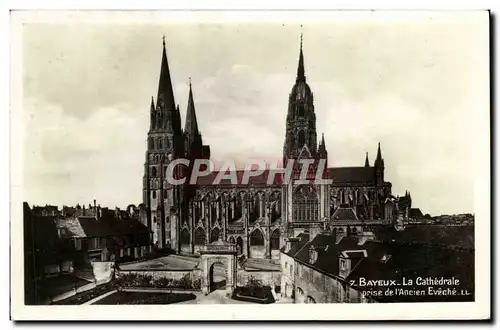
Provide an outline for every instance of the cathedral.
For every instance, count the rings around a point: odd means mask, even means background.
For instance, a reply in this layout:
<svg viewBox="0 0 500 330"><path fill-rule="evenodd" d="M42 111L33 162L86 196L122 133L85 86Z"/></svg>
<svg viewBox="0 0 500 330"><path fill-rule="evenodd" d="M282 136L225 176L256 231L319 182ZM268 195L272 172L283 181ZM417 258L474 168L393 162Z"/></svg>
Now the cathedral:
<svg viewBox="0 0 500 330"><path fill-rule="evenodd" d="M157 97L151 99L149 128L143 178L143 202L141 206L141 220L153 233L153 242L159 248L170 247L179 253L196 254L202 246L219 240L235 244L239 254L249 258L279 259L279 249L284 245L287 238L294 237L303 232L343 235L357 234L373 225L392 225L407 218L411 205L411 197L408 192L402 197L394 197L391 192L391 183L384 180L384 161L379 143L375 161L371 166L367 154L364 165L352 167L326 167L321 172L330 182L303 184L295 173L287 182L277 175L270 183L267 179L268 171L253 177L246 184L236 184L229 180L223 180L218 184L212 184L218 172L198 178L194 184L171 185L167 179L167 165L176 159L210 159L210 147L204 144L197 120L193 93L190 82L189 96L184 125L182 126L179 106L175 102L164 39ZM301 40L296 79L289 95L283 156L283 164L304 159L311 160L310 168L317 169L321 159L326 164L328 154L323 134L318 145L318 138L313 94L306 80L303 49ZM173 174L189 177L193 166L177 167ZM239 179L244 171L237 171L236 175Z"/></svg>

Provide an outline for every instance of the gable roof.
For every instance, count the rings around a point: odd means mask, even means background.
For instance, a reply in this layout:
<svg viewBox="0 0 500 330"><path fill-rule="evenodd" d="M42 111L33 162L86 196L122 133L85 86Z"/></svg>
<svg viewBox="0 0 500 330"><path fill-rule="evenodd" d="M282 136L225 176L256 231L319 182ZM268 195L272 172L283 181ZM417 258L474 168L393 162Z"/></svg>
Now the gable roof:
<svg viewBox="0 0 500 330"><path fill-rule="evenodd" d="M254 176L249 177L248 182L244 185L257 185L268 186L267 181L270 174L270 170L265 170L261 175ZM213 185L220 171L213 171L205 176L197 177L197 185ZM231 173L231 177L236 177L236 184L241 185L243 184L243 175L246 170L239 170L232 172L226 172L226 177ZM273 181L273 185L282 185L282 176L280 173L276 173ZM224 178L216 185L229 185L229 186L234 184L230 178Z"/></svg>
<svg viewBox="0 0 500 330"><path fill-rule="evenodd" d="M474 283L474 255L473 251L451 249L437 246L414 244L401 244L394 242L369 241L359 246L357 240L348 237L335 244L335 237L319 234L312 241L307 243L294 257L295 260L326 275L348 283L353 280L357 283L359 278L363 277L367 280L396 280L400 282L403 276L414 280L418 277L442 277L449 278L454 277L459 279L460 283L457 291L464 288L473 293ZM339 256L343 253L349 253L358 258L351 270L350 274L344 279L339 277ZM378 299L382 301L416 301L429 300L428 296L395 296ZM309 249L310 245L329 247L319 250L317 259L311 265L309 258ZM364 252L356 253L355 251L366 250L366 257L361 256ZM457 300L463 299L467 300L467 295L462 298L457 296ZM449 295L438 299L450 299ZM372 286L365 286L364 289L375 288Z"/></svg>
<svg viewBox="0 0 500 330"><path fill-rule="evenodd" d="M331 217L332 218L330 218L332 222L338 222L336 221L343 222L347 221L352 222L358 222L359 220L352 208L346 208L340 207L335 210L335 211Z"/></svg>
<svg viewBox="0 0 500 330"><path fill-rule="evenodd" d="M305 246L308 242L310 237L308 233L301 233L295 238L290 239L291 243L291 247L289 251L286 251L286 243L283 248L282 246L281 252L292 257Z"/></svg>

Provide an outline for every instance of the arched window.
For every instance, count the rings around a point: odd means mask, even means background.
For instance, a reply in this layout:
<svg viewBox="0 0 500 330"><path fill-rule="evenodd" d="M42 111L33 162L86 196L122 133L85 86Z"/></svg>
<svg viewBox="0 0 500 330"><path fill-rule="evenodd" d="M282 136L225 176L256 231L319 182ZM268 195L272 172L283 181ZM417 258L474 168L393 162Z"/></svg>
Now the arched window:
<svg viewBox="0 0 500 330"><path fill-rule="evenodd" d="M305 134L303 130L300 130L298 134L298 147L300 148L304 146L305 142Z"/></svg>
<svg viewBox="0 0 500 330"><path fill-rule="evenodd" d="M205 231L200 227L198 227L195 232L195 239L194 244L197 245L204 245L206 241Z"/></svg>
<svg viewBox="0 0 500 330"><path fill-rule="evenodd" d="M219 237L219 234L220 232L218 228L214 228L211 233L210 237L210 241L211 243L217 241L218 241Z"/></svg>
<svg viewBox="0 0 500 330"><path fill-rule="evenodd" d="M148 138L148 149L154 149L154 142L153 138L149 137L151 138Z"/></svg>
<svg viewBox="0 0 500 330"><path fill-rule="evenodd" d="M151 171L151 175L154 179L155 177L156 179L157 173L156 167L152 167Z"/></svg>
<svg viewBox="0 0 500 330"><path fill-rule="evenodd" d="M169 137L166 137L165 140L165 144L166 148L171 148L171 145Z"/></svg>
<svg viewBox="0 0 500 330"><path fill-rule="evenodd" d="M258 229L257 229L253 231L250 236L250 245L253 246L263 246L264 244L264 238L262 232Z"/></svg>
<svg viewBox="0 0 500 330"><path fill-rule="evenodd" d="M234 219L237 220L241 218L242 216L242 199L241 194L237 194L235 198L235 204L234 215Z"/></svg>
<svg viewBox="0 0 500 330"><path fill-rule="evenodd" d="M315 188L309 185L302 185L297 188L294 193L293 200L293 221L301 222L305 222L318 221L319 213L319 202L316 190Z"/></svg>
<svg viewBox="0 0 500 330"><path fill-rule="evenodd" d="M231 244L235 244L235 240L234 237L231 236L229 239L229 243Z"/></svg>
<svg viewBox="0 0 500 330"><path fill-rule="evenodd" d="M309 295L306 299L306 303L309 304L314 304L316 303L315 299L310 296Z"/></svg>
<svg viewBox="0 0 500 330"><path fill-rule="evenodd" d="M275 229L272 233L270 243L271 250L277 250L279 249L280 241L280 233L279 229Z"/></svg>
<svg viewBox="0 0 500 330"><path fill-rule="evenodd" d="M304 117L305 109L305 108L304 104L299 104L298 107L298 116L300 117Z"/></svg>
<svg viewBox="0 0 500 330"><path fill-rule="evenodd" d="M190 236L189 232L187 228L183 228L180 235L180 244L182 245L186 245L190 244Z"/></svg>
<svg viewBox="0 0 500 330"><path fill-rule="evenodd" d="M154 189L152 192L152 198L155 199L156 199L156 192Z"/></svg>
<svg viewBox="0 0 500 330"><path fill-rule="evenodd" d="M157 147L158 149L162 149L162 138L158 138L157 141Z"/></svg>

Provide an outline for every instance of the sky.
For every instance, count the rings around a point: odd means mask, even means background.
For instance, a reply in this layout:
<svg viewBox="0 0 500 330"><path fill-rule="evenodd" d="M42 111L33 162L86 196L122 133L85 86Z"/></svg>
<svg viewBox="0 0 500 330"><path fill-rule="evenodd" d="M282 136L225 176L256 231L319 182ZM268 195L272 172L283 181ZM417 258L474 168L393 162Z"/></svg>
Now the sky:
<svg viewBox="0 0 500 330"><path fill-rule="evenodd" d="M306 77L314 95L318 137L324 132L330 166L363 166L367 151L372 164L380 141L386 168L385 179L392 182L394 195L411 192L414 207L431 214L474 212L474 184L479 170L476 132L485 128L477 118L489 112L488 22L485 16L458 12L448 15L429 15L421 18L381 20L376 19L301 21L181 22L157 22L153 24L112 23L106 24L80 23L24 24L22 43L23 126L24 136L23 161L23 198L31 205L48 204L61 205L88 204L95 198L102 206L121 207L142 202L142 181L151 96L156 96L160 69L163 33L166 39L167 52L175 97L184 122L188 97L188 83L191 76L199 128L214 160L259 158L276 159L282 156L288 98L296 76L300 37L302 31Z"/></svg>

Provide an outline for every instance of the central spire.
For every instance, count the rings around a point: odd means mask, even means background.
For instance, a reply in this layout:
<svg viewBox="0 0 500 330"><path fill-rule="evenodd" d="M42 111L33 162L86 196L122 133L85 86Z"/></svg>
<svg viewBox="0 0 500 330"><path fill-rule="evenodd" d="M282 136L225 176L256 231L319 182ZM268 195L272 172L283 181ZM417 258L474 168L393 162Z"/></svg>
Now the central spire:
<svg viewBox="0 0 500 330"><path fill-rule="evenodd" d="M175 104L172 86L169 68L166 52L165 36L162 37L163 49L161 67L159 82L157 100L156 98L157 104L161 105L162 101L167 110L175 110Z"/></svg>
<svg viewBox="0 0 500 330"><path fill-rule="evenodd" d="M306 80L305 76L304 67L304 62L302 44L303 46L303 35L301 31L300 46L299 61L298 65L296 82L297 81L304 81Z"/></svg>

